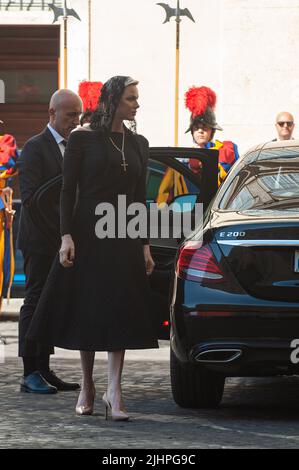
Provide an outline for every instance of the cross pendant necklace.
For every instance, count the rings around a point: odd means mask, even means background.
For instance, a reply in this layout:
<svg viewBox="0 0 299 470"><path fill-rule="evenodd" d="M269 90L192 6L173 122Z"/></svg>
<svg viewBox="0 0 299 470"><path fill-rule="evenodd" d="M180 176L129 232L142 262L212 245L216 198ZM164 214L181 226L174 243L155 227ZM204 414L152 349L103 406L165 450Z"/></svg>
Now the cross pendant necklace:
<svg viewBox="0 0 299 470"><path fill-rule="evenodd" d="M117 146L110 136L109 135L109 139L114 147L121 153L122 157L122 161L121 165L123 168L124 172L128 171L127 170L128 165L126 162L124 150L125 140L125 132L123 132L122 143L122 147L120 148Z"/></svg>
<svg viewBox="0 0 299 470"><path fill-rule="evenodd" d="M120 152L122 153L122 161L121 165L123 168L125 173L127 171L126 167L128 167L128 163L127 165L124 152Z"/></svg>

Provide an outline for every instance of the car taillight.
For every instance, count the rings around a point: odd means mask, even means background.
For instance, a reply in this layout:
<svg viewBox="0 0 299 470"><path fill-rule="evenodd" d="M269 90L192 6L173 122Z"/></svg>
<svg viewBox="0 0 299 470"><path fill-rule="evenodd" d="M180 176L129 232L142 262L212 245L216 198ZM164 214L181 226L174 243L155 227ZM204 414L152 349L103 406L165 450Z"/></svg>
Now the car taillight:
<svg viewBox="0 0 299 470"><path fill-rule="evenodd" d="M197 243L192 242L188 242L181 247L177 263L176 272L178 277L199 282L204 281L219 281L223 279L223 274L220 269L212 251L209 245L201 246Z"/></svg>

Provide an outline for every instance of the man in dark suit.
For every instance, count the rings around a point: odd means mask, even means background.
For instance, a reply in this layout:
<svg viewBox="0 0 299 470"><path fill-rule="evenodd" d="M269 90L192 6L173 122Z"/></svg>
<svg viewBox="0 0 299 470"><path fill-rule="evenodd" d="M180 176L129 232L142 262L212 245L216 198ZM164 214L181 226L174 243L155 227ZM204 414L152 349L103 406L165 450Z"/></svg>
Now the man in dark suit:
<svg viewBox="0 0 299 470"><path fill-rule="evenodd" d="M22 204L22 208L18 238L18 246L22 251L24 259L24 269L26 277L26 290L24 303L20 310L19 331L19 356L23 358L24 370L24 376L21 383L21 391L35 393L55 393L59 390L75 390L79 388L79 384L65 382L58 378L54 372L50 370L49 363L50 355L54 351L25 338L37 304L55 256L59 248L59 238L55 247L48 239L45 233L34 222L30 215L31 201L34 194L39 187L56 176L61 175L64 150L70 133L79 123L79 119L82 112L82 101L76 94L69 90L58 90L51 98L49 109L49 122L45 130L40 134L29 139L24 146L19 162L19 176ZM51 211L55 211L56 205L50 205L48 215L51 220Z"/></svg>

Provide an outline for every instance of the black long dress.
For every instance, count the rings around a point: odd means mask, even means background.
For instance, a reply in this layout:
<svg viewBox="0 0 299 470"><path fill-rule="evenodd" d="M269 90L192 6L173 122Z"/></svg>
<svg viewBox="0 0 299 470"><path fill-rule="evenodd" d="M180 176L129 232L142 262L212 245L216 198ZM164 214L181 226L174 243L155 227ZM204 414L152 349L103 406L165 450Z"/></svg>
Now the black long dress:
<svg viewBox="0 0 299 470"><path fill-rule="evenodd" d="M145 138L125 130L125 157L128 165L126 173L121 165L122 161L121 153L112 145L107 135L99 131L78 130L71 134L64 157L63 180L61 199L61 234L71 233L75 244L75 260L73 268L63 268L56 257L35 313L27 337L39 342L68 349L91 351L114 351L124 349L141 349L159 347L154 334L151 315L149 307L149 286L145 268L142 243L147 243L143 239L122 238L98 238L94 229L100 216L95 215L95 207L102 202L109 202L115 206L119 195L126 195L128 202L145 202L146 169L148 153L148 143ZM112 140L121 148L122 133L111 133Z"/></svg>

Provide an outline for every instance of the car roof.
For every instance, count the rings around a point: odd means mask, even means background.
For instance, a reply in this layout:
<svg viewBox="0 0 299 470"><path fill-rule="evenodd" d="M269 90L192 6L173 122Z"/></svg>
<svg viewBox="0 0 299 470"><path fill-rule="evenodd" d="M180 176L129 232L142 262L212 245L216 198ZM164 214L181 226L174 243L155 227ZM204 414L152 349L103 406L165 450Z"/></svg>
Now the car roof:
<svg viewBox="0 0 299 470"><path fill-rule="evenodd" d="M280 148L287 148L298 147L299 149L299 139L293 139L291 140L273 141L260 143L254 146L249 149L243 154L241 158L242 158L251 153L255 151L262 150L269 150L273 149L274 150Z"/></svg>
<svg viewBox="0 0 299 470"><path fill-rule="evenodd" d="M273 151L273 157L280 157L278 156L286 157L288 149L290 152L290 156L299 155L299 140L293 140L275 141L260 143L252 147L243 154L240 157L234 165L229 173L233 173L234 174L239 172L241 168L247 165L256 161L271 158L271 151Z"/></svg>
<svg viewBox="0 0 299 470"><path fill-rule="evenodd" d="M286 157L288 148L290 151L290 156L299 156L299 139L295 140L276 141L266 142L258 144L251 148L239 158L230 171L227 177L220 187L215 197L213 206L217 207L219 204L228 187L236 176L243 168L249 164L257 162L264 159L264 150L268 154L266 158L271 158L270 154L272 149L275 157L279 156ZM281 155L279 154L281 149Z"/></svg>

